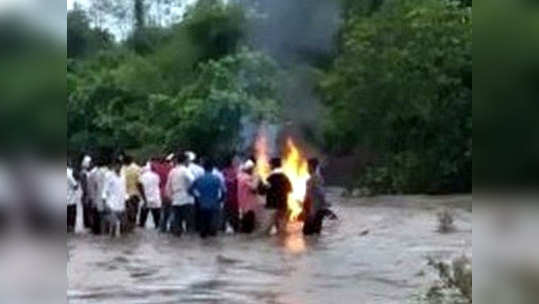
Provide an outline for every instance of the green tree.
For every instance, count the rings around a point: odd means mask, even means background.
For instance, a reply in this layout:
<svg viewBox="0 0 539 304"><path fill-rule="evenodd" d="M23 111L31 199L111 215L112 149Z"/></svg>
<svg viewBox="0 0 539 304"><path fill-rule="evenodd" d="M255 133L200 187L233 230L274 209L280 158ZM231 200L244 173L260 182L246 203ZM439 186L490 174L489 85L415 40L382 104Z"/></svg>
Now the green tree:
<svg viewBox="0 0 539 304"><path fill-rule="evenodd" d="M321 85L331 112L327 125L327 143L333 151L347 152L362 144L379 153L380 157L375 168L368 173L365 182L382 191L414 192L427 191L437 192L471 189L471 138L472 134L471 107L471 92L472 58L471 53L472 17L470 9L461 7L458 3L435 0L393 0L384 2L380 10L369 17L356 16L349 19L348 29L344 37L344 50Z"/></svg>
<svg viewBox="0 0 539 304"><path fill-rule="evenodd" d="M248 118L253 121L262 120L271 120L277 116L279 70L275 62L263 54L245 50L233 55L227 56L218 60L201 63L195 72L196 78L177 94L171 95L155 92L145 92L141 90L132 90L124 85L119 75L126 73L124 61L133 55L115 54L103 54L94 61L82 63L72 62L68 65L68 140L71 153L76 153L97 147L136 150L144 151L148 147L158 147L170 151L180 147L193 149L209 154L229 152L238 148L240 143L240 134L243 119Z"/></svg>
<svg viewBox="0 0 539 304"><path fill-rule="evenodd" d="M195 83L185 88L178 96L182 120L171 130L167 137L168 146L186 145L188 147L211 154L220 154L238 150L241 144L240 132L243 126L242 121L246 118L252 121L266 121L274 119L278 116L278 87L279 71L275 62L263 54L245 50L235 55L228 56L216 61L212 60L200 66L200 73Z"/></svg>

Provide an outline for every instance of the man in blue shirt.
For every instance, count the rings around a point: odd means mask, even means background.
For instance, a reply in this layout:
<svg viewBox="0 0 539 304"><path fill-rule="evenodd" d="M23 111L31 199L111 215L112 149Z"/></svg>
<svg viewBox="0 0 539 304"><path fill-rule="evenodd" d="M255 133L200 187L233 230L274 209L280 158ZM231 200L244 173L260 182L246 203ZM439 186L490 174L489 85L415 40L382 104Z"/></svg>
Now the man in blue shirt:
<svg viewBox="0 0 539 304"><path fill-rule="evenodd" d="M200 234L203 239L209 236L216 236L217 232L219 217L219 213L222 202L225 196L223 185L221 180L215 175L213 173L214 166L212 161L208 160L204 164L205 173L195 181L190 189L190 193L195 197L196 197L199 205L199 218Z"/></svg>

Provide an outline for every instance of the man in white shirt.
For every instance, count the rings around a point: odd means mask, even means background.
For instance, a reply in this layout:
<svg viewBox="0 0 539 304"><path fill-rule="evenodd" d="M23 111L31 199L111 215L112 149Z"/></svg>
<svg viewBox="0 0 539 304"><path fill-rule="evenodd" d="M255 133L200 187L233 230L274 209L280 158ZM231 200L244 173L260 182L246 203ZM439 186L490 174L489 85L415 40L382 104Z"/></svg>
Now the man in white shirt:
<svg viewBox="0 0 539 304"><path fill-rule="evenodd" d="M185 154L187 166L193 176L194 180L195 180L203 176L205 172L201 165L196 163L197 157L195 153L191 151L187 151ZM199 212L199 203L196 197L195 199L194 208L194 219L195 227L196 231L200 231L201 225L200 227L201 220Z"/></svg>
<svg viewBox="0 0 539 304"><path fill-rule="evenodd" d="M100 157L97 162L96 166L89 172L88 177L88 195L92 203L92 232L97 235L101 234L103 232L104 224L104 204L102 198L103 191L105 182L105 177L109 171L105 164L104 158Z"/></svg>
<svg viewBox="0 0 539 304"><path fill-rule="evenodd" d="M75 228L77 213L77 204L80 203L81 196L81 190L79 184L75 178L72 168L68 167L67 170L67 233L73 233Z"/></svg>
<svg viewBox="0 0 539 304"><path fill-rule="evenodd" d="M189 194L189 190L195 178L191 170L188 169L187 164L187 159L186 155L182 153L178 153L176 166L172 170L169 175L165 190L172 203L173 222L171 226L171 231L179 236L184 232L183 226L184 222L188 233L194 231L194 198Z"/></svg>
<svg viewBox="0 0 539 304"><path fill-rule="evenodd" d="M106 174L104 186L102 194L102 200L104 203L104 207L107 217L107 221L110 226L110 233L113 237L120 234L122 226L125 222L125 212L127 195L125 179L121 174L121 166L117 161L110 167L111 171Z"/></svg>
<svg viewBox="0 0 539 304"><path fill-rule="evenodd" d="M204 170L201 166L196 163L197 157L195 153L191 151L186 151L188 152L185 152L186 161L186 165L187 167L191 172L194 178L196 179L204 175L205 171Z"/></svg>
<svg viewBox="0 0 539 304"><path fill-rule="evenodd" d="M82 191L82 215L84 228L89 229L92 227L92 203L89 194L88 183L89 173L92 169L92 158L86 154L81 161L81 170L79 176L79 181L80 187Z"/></svg>
<svg viewBox="0 0 539 304"><path fill-rule="evenodd" d="M149 211L151 212L155 227L157 229L159 228L161 209L162 205L162 201L160 189L160 178L158 174L152 171L150 163L143 167L141 173L138 186L143 200L143 204L140 216L139 225L142 229L145 227Z"/></svg>

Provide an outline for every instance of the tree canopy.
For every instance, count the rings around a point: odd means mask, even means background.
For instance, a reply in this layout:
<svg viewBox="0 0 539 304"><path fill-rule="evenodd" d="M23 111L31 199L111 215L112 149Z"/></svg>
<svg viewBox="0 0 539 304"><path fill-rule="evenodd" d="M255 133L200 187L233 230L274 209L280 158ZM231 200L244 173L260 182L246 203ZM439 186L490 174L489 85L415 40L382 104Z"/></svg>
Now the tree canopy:
<svg viewBox="0 0 539 304"><path fill-rule="evenodd" d="M472 20L471 9L461 7L458 3L435 0L387 0L376 12L367 17L353 16L348 19L343 41L343 50L331 70L321 84L330 113L326 131L328 146L336 152L348 152L359 144L378 152L380 156L374 169L365 175L366 182L382 189L406 192L456 190L471 190L472 124L471 106L472 102Z"/></svg>

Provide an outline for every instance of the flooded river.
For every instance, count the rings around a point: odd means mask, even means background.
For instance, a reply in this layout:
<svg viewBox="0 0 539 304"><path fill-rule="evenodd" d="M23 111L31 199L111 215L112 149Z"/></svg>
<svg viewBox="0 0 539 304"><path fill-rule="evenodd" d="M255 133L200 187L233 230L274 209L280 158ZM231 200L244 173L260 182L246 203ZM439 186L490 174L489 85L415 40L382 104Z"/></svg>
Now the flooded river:
<svg viewBox="0 0 539 304"><path fill-rule="evenodd" d="M295 304L324 303L405 303L430 280L426 263L426 256L446 258L464 253L472 254L472 227L471 196L429 197L425 196L383 197L368 199L343 199L334 193L335 211L341 218L335 222L329 222L322 236L305 238L296 232L284 237L257 237L242 235L226 235L210 240L201 240L193 236L180 238L159 234L152 229L138 230L135 234L123 239L111 239L83 234L68 237L68 303L77 303L272 303ZM442 206L450 206L456 209L457 232L443 235L436 232L436 211Z"/></svg>

